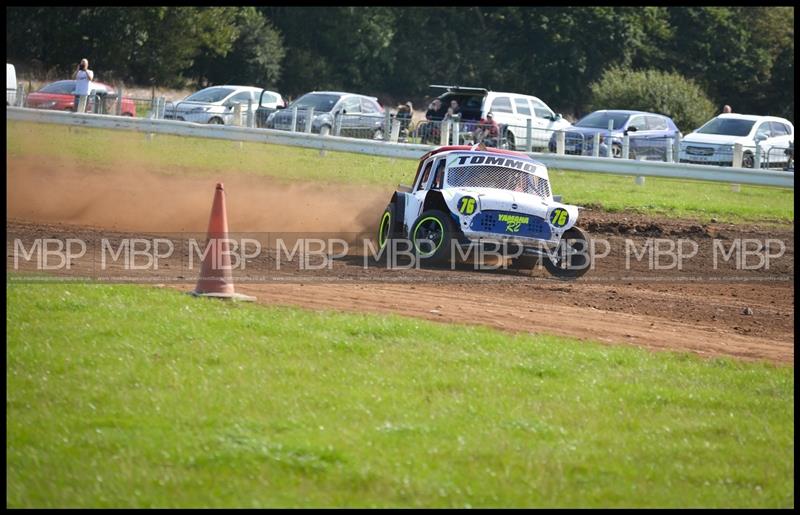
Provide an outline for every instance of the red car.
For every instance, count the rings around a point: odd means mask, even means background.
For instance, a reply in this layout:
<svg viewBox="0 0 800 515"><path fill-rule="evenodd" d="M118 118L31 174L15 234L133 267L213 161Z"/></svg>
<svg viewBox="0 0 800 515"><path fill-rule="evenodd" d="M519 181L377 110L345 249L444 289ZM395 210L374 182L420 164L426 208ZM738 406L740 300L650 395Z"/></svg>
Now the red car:
<svg viewBox="0 0 800 515"><path fill-rule="evenodd" d="M26 106L31 108L50 109L74 112L75 98L74 93L76 80L63 80L48 84L39 90L28 95L26 99ZM95 112L95 93L103 99L117 94L114 88L101 82L92 82L87 108L87 112ZM122 97L122 116L136 116L136 107L134 101L126 97ZM105 101L105 111L109 114L114 112Z"/></svg>

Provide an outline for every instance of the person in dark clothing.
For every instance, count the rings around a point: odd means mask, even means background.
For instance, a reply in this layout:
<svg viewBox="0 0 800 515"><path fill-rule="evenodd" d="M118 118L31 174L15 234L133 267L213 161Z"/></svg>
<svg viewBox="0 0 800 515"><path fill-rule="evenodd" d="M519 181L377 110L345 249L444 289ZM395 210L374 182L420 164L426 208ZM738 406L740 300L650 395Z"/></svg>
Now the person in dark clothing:
<svg viewBox="0 0 800 515"><path fill-rule="evenodd" d="M421 139L423 144L430 143L436 143L438 140L440 135L441 123L446 113L440 99L436 98L429 105L425 115L427 122L422 125L420 133L421 133Z"/></svg>

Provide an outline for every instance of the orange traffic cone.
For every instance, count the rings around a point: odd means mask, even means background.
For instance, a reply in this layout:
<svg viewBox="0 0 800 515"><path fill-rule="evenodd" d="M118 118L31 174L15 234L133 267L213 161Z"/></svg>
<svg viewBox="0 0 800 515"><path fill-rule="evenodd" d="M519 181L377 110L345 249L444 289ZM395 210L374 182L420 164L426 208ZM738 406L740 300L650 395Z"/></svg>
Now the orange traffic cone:
<svg viewBox="0 0 800 515"><path fill-rule="evenodd" d="M199 278L194 291L189 293L195 296L199 296L248 301L254 301L255 297L235 293L230 262L228 235L228 228L225 205L224 190L222 183L217 183L207 234L207 245L208 252L204 254Z"/></svg>

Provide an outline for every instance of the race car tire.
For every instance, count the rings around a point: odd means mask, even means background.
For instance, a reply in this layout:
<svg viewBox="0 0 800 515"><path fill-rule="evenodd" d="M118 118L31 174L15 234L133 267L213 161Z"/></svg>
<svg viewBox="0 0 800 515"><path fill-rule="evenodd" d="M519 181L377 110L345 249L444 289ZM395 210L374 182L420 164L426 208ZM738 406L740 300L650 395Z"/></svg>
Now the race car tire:
<svg viewBox="0 0 800 515"><path fill-rule="evenodd" d="M379 224L378 231L378 248L382 249L389 243L398 236L396 228L396 208L394 203L389 203L382 214Z"/></svg>
<svg viewBox="0 0 800 515"><path fill-rule="evenodd" d="M556 253L556 259L555 263L548 255L542 258L544 266L551 275L558 279L565 280L573 280L578 278L585 274L589 269L591 264L589 252L589 240L581 230L576 227L567 230L562 237L561 242ZM573 250L579 253L564 253L563 248L564 245L568 245Z"/></svg>
<svg viewBox="0 0 800 515"><path fill-rule="evenodd" d="M450 260L452 241L455 230L450 215L439 210L429 210L422 213L412 226L410 233L410 238L413 251L422 264L441 264Z"/></svg>

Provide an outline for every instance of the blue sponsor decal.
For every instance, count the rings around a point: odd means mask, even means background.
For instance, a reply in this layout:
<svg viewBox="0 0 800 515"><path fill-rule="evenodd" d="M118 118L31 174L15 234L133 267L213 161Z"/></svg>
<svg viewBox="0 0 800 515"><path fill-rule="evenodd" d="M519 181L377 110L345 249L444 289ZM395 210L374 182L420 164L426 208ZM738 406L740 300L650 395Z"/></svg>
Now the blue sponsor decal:
<svg viewBox="0 0 800 515"><path fill-rule="evenodd" d="M509 236L516 236L549 240L551 236L551 230L549 225L545 219L537 216L503 211L490 211L479 212L473 219L470 226L471 230L476 231L492 233Z"/></svg>

